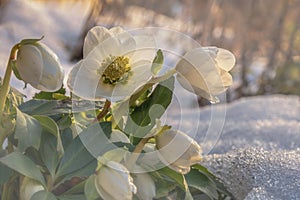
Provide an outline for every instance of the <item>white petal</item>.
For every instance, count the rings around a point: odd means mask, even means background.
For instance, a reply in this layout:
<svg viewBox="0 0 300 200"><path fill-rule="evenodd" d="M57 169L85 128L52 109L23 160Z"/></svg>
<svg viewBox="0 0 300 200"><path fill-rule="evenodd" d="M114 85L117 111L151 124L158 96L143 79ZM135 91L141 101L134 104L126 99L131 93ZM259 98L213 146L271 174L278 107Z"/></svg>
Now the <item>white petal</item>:
<svg viewBox="0 0 300 200"><path fill-rule="evenodd" d="M156 195L156 191L155 184L151 176L147 173L136 173L135 176L134 182L137 187L137 194L136 194L139 199L148 200L152 200ZM140 171L146 171L140 167L142 169L137 169Z"/></svg>
<svg viewBox="0 0 300 200"><path fill-rule="evenodd" d="M218 62L219 67L225 70L225 71L229 71L234 67L236 60L235 61L235 56L229 51L228 50L219 48L218 51L216 59L217 64Z"/></svg>
<svg viewBox="0 0 300 200"><path fill-rule="evenodd" d="M43 70L42 77L40 80L39 85L36 86L36 88L43 91L47 91L51 92L52 91L56 91L61 88L62 84L63 84L64 74L63 68L61 66L55 53L45 45L41 43L36 44L36 46L40 51L42 55L43 65Z"/></svg>
<svg viewBox="0 0 300 200"><path fill-rule="evenodd" d="M114 36L115 36L121 33L125 32L125 31L122 27L118 26L116 27L112 27L114 28L109 29L109 32Z"/></svg>
<svg viewBox="0 0 300 200"><path fill-rule="evenodd" d="M111 94L111 98L114 99L123 99L127 97L132 95L135 92L142 86L147 83L150 78L151 78L151 74L150 63L145 61L145 62L133 65L131 70L132 74L125 83L119 83L115 85Z"/></svg>
<svg viewBox="0 0 300 200"><path fill-rule="evenodd" d="M18 52L17 57L16 63L16 67L18 70L21 77L25 83L28 83L35 87L39 84L39 82L42 76L43 68L43 64L42 55L38 48L32 45L23 45L25 46L21 46Z"/></svg>
<svg viewBox="0 0 300 200"><path fill-rule="evenodd" d="M72 68L72 69L69 74L68 85L71 91L78 96L84 99L93 100L101 100L103 97L96 96L96 92L98 88L98 83L100 78L95 69L93 72L93 70L86 67L84 67L84 60L79 62Z"/></svg>
<svg viewBox="0 0 300 200"><path fill-rule="evenodd" d="M119 200L117 199L131 200L132 198L132 192L134 193L136 192L136 188L130 175L128 170L121 164L113 161L108 161L107 166L103 166L99 171L97 176L95 180L95 185L98 192L104 199L112 199Z"/></svg>
<svg viewBox="0 0 300 200"><path fill-rule="evenodd" d="M102 62L110 55L119 55L120 44L116 38L111 37L106 40L98 45L90 52L86 58L82 60L79 67L79 63L73 71L73 68L69 76L71 76L69 83L71 83L72 91L77 95L85 99L92 100L98 100L104 98L111 97L112 92L115 86L111 85L102 83L101 74L105 70L105 66L102 66Z"/></svg>
<svg viewBox="0 0 300 200"><path fill-rule="evenodd" d="M111 37L116 37L122 45L122 47L128 48L129 46L134 45L133 47L135 47L135 42L131 34L120 27L118 26L119 27L114 27L109 30L109 32L111 35Z"/></svg>
<svg viewBox="0 0 300 200"><path fill-rule="evenodd" d="M187 170L182 170L188 168L197 161L201 161L201 157L200 155L202 152L200 146L193 139L182 132L174 130L167 130L160 135L156 137L156 141L157 147L162 156L162 161L169 165L171 164L173 167L178 168L177 171L182 171L181 174L182 172Z"/></svg>
<svg viewBox="0 0 300 200"><path fill-rule="evenodd" d="M107 38L111 37L111 35L108 30L105 27L97 26L91 29L90 29L85 38L85 39L83 47L83 58L85 58L94 48L96 46L100 43L107 39Z"/></svg>
<svg viewBox="0 0 300 200"><path fill-rule="evenodd" d="M209 99L210 100L216 99L212 96L219 94L224 91L225 91L226 87L224 85L221 74L221 69L219 69L217 63L213 60L211 54L213 53L208 53L201 48L199 48L191 51L184 55L183 59L179 61L175 68L178 72L178 80L181 85L186 89L196 94Z"/></svg>
<svg viewBox="0 0 300 200"><path fill-rule="evenodd" d="M176 78L178 82L179 82L182 87L191 92L197 95L205 98L209 100L214 102L214 101L218 100L215 97L208 92L207 91L208 89L205 90L200 88L201 87L196 87L190 84L189 81L182 76L179 75L181 74L177 74Z"/></svg>
<svg viewBox="0 0 300 200"><path fill-rule="evenodd" d="M230 71L234 66L236 61L235 58L235 56L229 51L225 49L214 47L203 47L203 49L207 51L217 63L219 67L226 71Z"/></svg>
<svg viewBox="0 0 300 200"><path fill-rule="evenodd" d="M67 85L69 89L73 92L76 79L77 74L80 69L82 62L82 60L81 60L73 66L68 75Z"/></svg>
<svg viewBox="0 0 300 200"><path fill-rule="evenodd" d="M217 56L218 50L218 48L214 46L208 46L206 47L202 47L202 49L208 53L209 53L209 54L214 60Z"/></svg>
<svg viewBox="0 0 300 200"><path fill-rule="evenodd" d="M136 47L135 48L134 53L131 57L131 59L135 61L144 60L153 61L156 54L157 49L155 47L155 41L153 37L147 36L134 36L134 39L136 43Z"/></svg>

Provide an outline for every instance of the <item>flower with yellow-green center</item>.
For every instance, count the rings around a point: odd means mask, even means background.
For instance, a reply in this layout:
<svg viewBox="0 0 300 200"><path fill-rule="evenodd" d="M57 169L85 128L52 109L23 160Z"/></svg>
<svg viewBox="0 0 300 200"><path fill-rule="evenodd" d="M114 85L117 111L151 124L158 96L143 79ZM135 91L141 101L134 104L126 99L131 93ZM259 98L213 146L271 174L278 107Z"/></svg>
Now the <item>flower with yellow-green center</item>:
<svg viewBox="0 0 300 200"><path fill-rule="evenodd" d="M83 59L73 67L69 74L68 81L68 86L74 94L84 99L93 100L97 100L105 98L111 101L120 101L130 96L150 80L152 76L151 67L152 62L155 56L156 51L154 47L154 39L151 37L143 35L133 35L119 27L115 27L109 30L103 27L97 26L89 31L85 39L83 51Z"/></svg>
<svg viewBox="0 0 300 200"><path fill-rule="evenodd" d="M177 79L182 86L183 87L188 90L211 101L216 102L217 100L216 96L227 90L228 87L232 85L232 77L229 72L233 68L235 64L235 57L230 51L223 49L215 47L201 47L192 50L186 53L181 60L177 63L176 67L177 75Z"/></svg>

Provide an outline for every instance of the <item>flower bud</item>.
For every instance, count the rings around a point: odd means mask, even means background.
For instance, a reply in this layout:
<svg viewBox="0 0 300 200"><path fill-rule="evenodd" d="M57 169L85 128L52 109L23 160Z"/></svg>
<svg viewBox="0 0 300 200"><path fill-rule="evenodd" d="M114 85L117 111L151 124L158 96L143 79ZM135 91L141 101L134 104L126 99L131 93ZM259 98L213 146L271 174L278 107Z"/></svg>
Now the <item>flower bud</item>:
<svg viewBox="0 0 300 200"><path fill-rule="evenodd" d="M131 200L133 196L133 193L136 193L136 187L133 183L133 180L129 172L126 167L125 167L121 164L114 161L109 161L104 165L102 166L98 172L97 176L95 180L95 184L97 191L99 194L103 199L112 200L117 200L122 199L127 200Z"/></svg>
<svg viewBox="0 0 300 200"><path fill-rule="evenodd" d="M21 46L18 51L16 61L16 69L17 69L21 79L26 83L28 83L37 89L42 91L51 92L55 91L61 88L63 81L64 75L63 70L61 66L55 53L45 45L41 43L35 43L31 44L26 44Z"/></svg>
<svg viewBox="0 0 300 200"><path fill-rule="evenodd" d="M139 166L134 166L137 168L134 170L137 170L141 172L142 173L136 173L134 176L134 183L137 187L137 192L136 194L139 199L146 200L152 200L156 195L156 190L154 181L151 176L147 173L144 172L144 169Z"/></svg>
<svg viewBox="0 0 300 200"><path fill-rule="evenodd" d="M44 188L39 182L38 182L34 180L27 177L24 177L24 178L21 185L20 190L20 200L30 200L33 195L37 192L45 189Z"/></svg>
<svg viewBox="0 0 300 200"><path fill-rule="evenodd" d="M201 156L202 152L201 148L196 141L184 133L177 130L167 130L156 136L156 146L159 151L160 159L172 169L180 173L185 174L190 171L190 166L195 164L201 161L202 157Z"/></svg>
<svg viewBox="0 0 300 200"><path fill-rule="evenodd" d="M230 51L223 49L215 47L200 47L192 50L186 53L181 60L177 63L176 67L177 75L177 79L182 86L183 87L191 92L215 102L217 101L215 96L225 91L228 87L232 85L232 76L228 73L233 67L235 63L235 57Z"/></svg>

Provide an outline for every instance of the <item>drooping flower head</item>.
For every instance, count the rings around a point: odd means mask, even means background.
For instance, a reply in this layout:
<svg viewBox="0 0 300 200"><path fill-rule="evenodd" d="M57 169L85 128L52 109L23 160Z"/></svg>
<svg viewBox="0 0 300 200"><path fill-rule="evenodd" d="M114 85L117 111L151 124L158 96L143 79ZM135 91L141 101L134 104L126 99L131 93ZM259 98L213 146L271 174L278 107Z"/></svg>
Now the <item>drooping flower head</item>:
<svg viewBox="0 0 300 200"><path fill-rule="evenodd" d="M171 168L176 171L180 173L185 174L190 171L190 166L196 164L202 160L202 150L198 143L190 137L181 131L175 130L169 129L171 130L167 130L156 136L156 146L160 154L160 159Z"/></svg>
<svg viewBox="0 0 300 200"><path fill-rule="evenodd" d="M211 101L216 102L217 100L215 96L218 95L227 90L228 87L232 85L232 76L228 72L232 69L235 64L235 57L230 51L223 49L215 47L201 47L192 50L186 53L181 60L177 63L176 67L177 75L177 79L182 86L186 89Z"/></svg>
<svg viewBox="0 0 300 200"><path fill-rule="evenodd" d="M127 200L131 200L133 196L133 193L136 193L136 186L134 185L132 177L131 177L129 172L126 167L121 164L114 161L109 161L104 165L103 165L97 173L97 176L95 180L95 186L98 193L103 199L117 200L122 199Z"/></svg>
<svg viewBox="0 0 300 200"><path fill-rule="evenodd" d="M55 53L49 48L44 44L40 42L34 42L36 43L21 45L18 51L16 61L16 68L20 77L25 83L29 83L31 85L35 88L42 91L51 92L55 91L61 88L63 81L64 77L64 73L62 68Z"/></svg>
<svg viewBox="0 0 300 200"><path fill-rule="evenodd" d="M85 99L94 100L105 98L111 101L119 101L131 95L151 78L151 64L155 55L154 40L148 36L133 36L119 27L116 27L109 30L103 27L97 26L89 31L85 39L83 51L83 60L76 64L71 71L68 78L68 85L71 91L78 96Z"/></svg>

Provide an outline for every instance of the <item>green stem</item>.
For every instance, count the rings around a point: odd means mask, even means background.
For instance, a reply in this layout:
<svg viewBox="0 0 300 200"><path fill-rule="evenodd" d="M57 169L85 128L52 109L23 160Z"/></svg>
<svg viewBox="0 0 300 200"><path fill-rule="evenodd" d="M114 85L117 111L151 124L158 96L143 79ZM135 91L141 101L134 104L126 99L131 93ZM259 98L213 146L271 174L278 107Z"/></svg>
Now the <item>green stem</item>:
<svg viewBox="0 0 300 200"><path fill-rule="evenodd" d="M8 185L9 184L5 183L2 188L3 188L2 191L2 198L0 199L5 200L7 199L9 195L8 194L8 188L9 190Z"/></svg>
<svg viewBox="0 0 300 200"><path fill-rule="evenodd" d="M127 168L130 170L133 168L145 145L152 137L148 137L146 138L142 138L138 144L136 146L134 150L126 163Z"/></svg>
<svg viewBox="0 0 300 200"><path fill-rule="evenodd" d="M5 106L6 98L10 89L10 80L12 72L12 64L11 62L16 59L16 55L20 45L18 44L16 44L11 50L10 56L8 61L6 70L3 81L2 85L0 89L0 117L1 117L4 111Z"/></svg>
<svg viewBox="0 0 300 200"><path fill-rule="evenodd" d="M15 180L16 182L17 175L12 175L14 176L11 176L9 180L5 183L3 184L2 189L1 200L5 200L12 199L13 194L15 190L16 184Z"/></svg>
<svg viewBox="0 0 300 200"><path fill-rule="evenodd" d="M47 187L48 191L51 191L53 187L53 180L51 175L47 176Z"/></svg>
<svg viewBox="0 0 300 200"><path fill-rule="evenodd" d="M133 168L145 145L151 138L155 138L160 135L165 131L171 128L172 127L167 125L161 126L160 127L160 123L156 125L158 126L158 127L149 132L146 136L147 137L142 138L138 144L136 146L134 150L126 163L126 165L129 170Z"/></svg>
<svg viewBox="0 0 300 200"><path fill-rule="evenodd" d="M98 122L99 121L104 117L106 116L106 115L109 111L111 104L112 103L108 100L107 99L102 110L97 116L95 120L94 121L94 122Z"/></svg>
<svg viewBox="0 0 300 200"><path fill-rule="evenodd" d="M3 115L5 107L5 104L8 93L10 89L10 80L13 69L12 68L12 64L11 62L16 59L16 57L18 49L21 46L18 44L16 44L11 50L9 59L7 65L6 71L4 77L0 90L0 121L3 121ZM7 136L7 132L6 134L4 130L4 132L0 132L0 147L2 147L4 141Z"/></svg>

